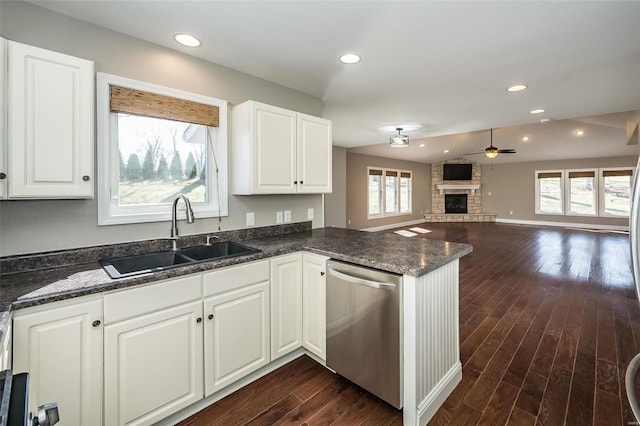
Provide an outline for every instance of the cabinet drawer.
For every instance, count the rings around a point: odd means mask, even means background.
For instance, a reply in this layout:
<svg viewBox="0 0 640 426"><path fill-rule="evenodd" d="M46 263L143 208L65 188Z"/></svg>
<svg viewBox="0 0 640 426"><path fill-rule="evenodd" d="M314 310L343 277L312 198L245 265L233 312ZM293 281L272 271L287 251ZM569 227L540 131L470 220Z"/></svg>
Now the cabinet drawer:
<svg viewBox="0 0 640 426"><path fill-rule="evenodd" d="M109 324L182 304L202 298L201 281L201 274L181 278L173 279L143 287L129 289L105 295L104 300L104 323Z"/></svg>
<svg viewBox="0 0 640 426"><path fill-rule="evenodd" d="M208 296L243 287L247 285L269 280L270 269L268 260L253 262L239 266L235 266L228 268L211 272L204 274L204 295Z"/></svg>

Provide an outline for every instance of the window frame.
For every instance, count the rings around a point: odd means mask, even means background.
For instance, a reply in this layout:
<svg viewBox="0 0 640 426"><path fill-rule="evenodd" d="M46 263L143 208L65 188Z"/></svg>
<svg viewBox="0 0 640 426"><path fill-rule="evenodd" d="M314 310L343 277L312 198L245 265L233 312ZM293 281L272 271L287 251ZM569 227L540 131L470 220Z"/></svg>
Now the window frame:
<svg viewBox="0 0 640 426"><path fill-rule="evenodd" d="M368 166L366 178L367 198L367 203L366 207L368 219L374 219L398 216L408 215L412 214L412 198L413 172L410 170L386 168L382 167ZM369 207L371 199L370 194L369 179L372 170L381 172L379 200L380 202L380 213L376 214L370 214ZM395 198L394 196L395 211L386 213L386 184L387 172L395 173ZM409 185L408 189L409 193L409 210L405 212L401 211L401 205L400 184L403 174L409 174Z"/></svg>
<svg viewBox="0 0 640 426"><path fill-rule="evenodd" d="M565 214L565 170L535 170L535 214L548 215L553 215L560 216ZM549 212L541 210L540 205L540 180L539 175L545 173L560 173L560 188L561 208L561 212Z"/></svg>
<svg viewBox="0 0 640 426"><path fill-rule="evenodd" d="M565 215L568 216L593 217L597 217L599 213L599 201L598 168L583 168L579 169L565 169L565 187L564 200L566 204L565 207ZM585 214L576 212L571 210L571 176L570 178L571 173L585 173L583 172L593 173L593 193L594 213L587 213Z"/></svg>
<svg viewBox="0 0 640 426"><path fill-rule="evenodd" d="M600 217L617 218L621 218L630 217L627 215L619 215L607 214L605 211L605 192L604 173L611 171L631 171L630 182L630 197L632 196L635 168L629 166L627 167L612 167L602 168L598 169L598 184L600 189L598 193L599 203L598 214Z"/></svg>
<svg viewBox="0 0 640 426"><path fill-rule="evenodd" d="M207 145L207 178L208 203L192 203L192 207L197 218L218 217L228 217L228 160L227 101L172 88L104 73L97 73L97 103L96 107L97 119L98 226L108 225L155 222L171 220L171 205L128 208L113 208L112 187L118 184L119 163L117 133L117 114L110 111L110 86L115 85L209 105L213 105L219 108L218 146L216 151L219 173L215 172L213 154ZM214 187L219 191L219 197L215 197ZM216 183L213 178L217 175L220 180ZM216 206L219 199L220 205Z"/></svg>

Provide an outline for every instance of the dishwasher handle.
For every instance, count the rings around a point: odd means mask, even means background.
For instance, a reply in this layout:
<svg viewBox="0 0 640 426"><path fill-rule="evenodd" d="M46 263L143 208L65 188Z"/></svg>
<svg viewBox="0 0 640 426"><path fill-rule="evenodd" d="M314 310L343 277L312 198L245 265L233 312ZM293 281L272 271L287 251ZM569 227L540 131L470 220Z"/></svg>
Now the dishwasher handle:
<svg viewBox="0 0 640 426"><path fill-rule="evenodd" d="M332 275L338 278L351 283L362 285L373 288L379 289L383 289L392 290L396 288L396 285L392 283L382 282L370 280L363 278L351 275L346 274L338 271L334 269L329 269L329 275Z"/></svg>

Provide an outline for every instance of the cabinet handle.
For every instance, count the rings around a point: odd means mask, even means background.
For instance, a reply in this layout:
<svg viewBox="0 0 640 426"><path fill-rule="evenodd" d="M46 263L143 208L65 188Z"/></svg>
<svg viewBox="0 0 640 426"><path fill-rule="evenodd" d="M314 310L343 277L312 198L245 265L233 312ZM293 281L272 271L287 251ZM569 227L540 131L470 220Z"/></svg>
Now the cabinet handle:
<svg viewBox="0 0 640 426"><path fill-rule="evenodd" d="M293 183L297 185L298 183L298 181L294 181Z"/></svg>
<svg viewBox="0 0 640 426"><path fill-rule="evenodd" d="M88 175L84 175L83 177L82 175L82 180L86 182L90 180L90 177Z"/></svg>
<svg viewBox="0 0 640 426"><path fill-rule="evenodd" d="M303 184L303 181L300 181L300 184Z"/></svg>
<svg viewBox="0 0 640 426"><path fill-rule="evenodd" d="M4 172L0 172L0 180L2 180L6 179L7 176Z"/></svg>
<svg viewBox="0 0 640 426"><path fill-rule="evenodd" d="M320 275L323 276L325 275L325 272L320 272Z"/></svg>
<svg viewBox="0 0 640 426"><path fill-rule="evenodd" d="M101 325L101 321L100 320L96 320L92 322L92 326L95 327L99 327Z"/></svg>
<svg viewBox="0 0 640 426"><path fill-rule="evenodd" d="M196 320L197 323L201 323L202 322L202 318L200 317L199 316Z"/></svg>
<svg viewBox="0 0 640 426"><path fill-rule="evenodd" d="M209 320L211 320L215 317L214 316L213 314L209 314L208 317Z"/></svg>

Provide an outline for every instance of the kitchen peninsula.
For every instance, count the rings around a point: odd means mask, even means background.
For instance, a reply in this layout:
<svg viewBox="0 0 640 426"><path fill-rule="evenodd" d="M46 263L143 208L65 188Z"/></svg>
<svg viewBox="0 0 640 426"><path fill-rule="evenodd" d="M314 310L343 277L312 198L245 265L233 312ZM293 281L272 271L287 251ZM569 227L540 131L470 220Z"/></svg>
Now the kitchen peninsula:
<svg viewBox="0 0 640 426"><path fill-rule="evenodd" d="M157 240L40 254L0 258L0 342L13 315L18 317L22 310L45 309L53 303L67 303L88 298L102 302L102 294L105 298L135 289L153 288L159 282L205 275L236 268L269 263L269 259L300 252L339 260L403 275L401 326L403 416L405 425L425 425L461 379L461 365L459 359L458 288L458 259L473 250L469 245L432 240L407 238L388 233L371 233L335 228L310 229L310 222L300 224L219 232L220 239L236 241L262 251L245 256L196 264L155 273L114 280L107 275L97 261L102 258L167 249L168 240ZM197 402L165 414L166 421L176 421L229 394L234 385L204 396L201 388ZM306 353L302 347L275 362L272 357L246 380L251 381L271 371L291 358ZM180 242L181 246L201 244L205 236L187 236ZM94 324L101 321L107 326L107 319L92 319ZM98 416L104 411L106 419L107 409L98 407ZM202 288L198 277L194 288ZM105 401L109 391L105 385ZM104 338L106 355L108 341ZM323 363L323 358L315 356L317 360ZM105 304L104 315L108 312ZM103 419L104 424L112 423Z"/></svg>

